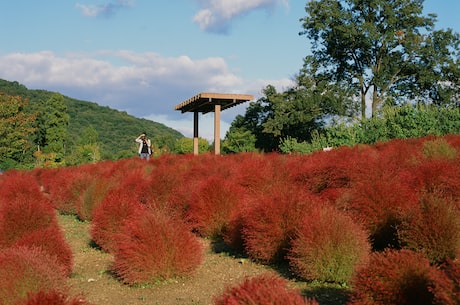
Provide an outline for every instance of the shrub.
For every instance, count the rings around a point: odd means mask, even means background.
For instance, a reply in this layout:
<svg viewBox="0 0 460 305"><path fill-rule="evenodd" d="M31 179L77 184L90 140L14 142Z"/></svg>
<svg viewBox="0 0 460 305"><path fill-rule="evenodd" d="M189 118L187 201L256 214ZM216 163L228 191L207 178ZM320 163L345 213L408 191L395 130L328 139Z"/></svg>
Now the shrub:
<svg viewBox="0 0 460 305"><path fill-rule="evenodd" d="M48 255L38 248L20 247L13 247L0 250L0 300L5 304L14 304L25 299L29 293L54 290L65 293L67 288L64 283L66 279L61 267L54 257Z"/></svg>
<svg viewBox="0 0 460 305"><path fill-rule="evenodd" d="M460 199L460 177L458 174L460 171L460 162L456 160L436 159L431 158L429 159L421 159L419 163L411 169L411 174L409 182L412 189L422 192L436 194L436 196L450 200L459 201Z"/></svg>
<svg viewBox="0 0 460 305"><path fill-rule="evenodd" d="M33 293L29 293L26 299L15 304L16 305L45 305L43 304L50 305L89 305L90 303L86 301L83 296L70 297L64 293L55 290L51 290L47 291L40 290L40 291Z"/></svg>
<svg viewBox="0 0 460 305"><path fill-rule="evenodd" d="M192 192L187 218L200 236L214 238L222 235L233 216L239 211L238 209L244 195L244 189L233 182L220 177L213 176L203 180Z"/></svg>
<svg viewBox="0 0 460 305"><path fill-rule="evenodd" d="M290 287L288 281L280 277L267 273L251 278L248 278L238 285L227 287L222 295L214 297L213 302L214 305L269 305L273 304L282 305L318 305L318 303L314 300L305 299L296 288Z"/></svg>
<svg viewBox="0 0 460 305"><path fill-rule="evenodd" d="M376 250L382 250L386 248L400 248L400 243L397 232L397 227L401 224L406 212L411 210L417 206L418 196L406 181L403 181L398 168L392 163L395 161L387 161L383 158L378 158L365 166L360 173L356 173L349 191L346 198L344 196L338 206L348 211L356 222L364 224L365 228L369 233L373 249Z"/></svg>
<svg viewBox="0 0 460 305"><path fill-rule="evenodd" d="M359 271L352 281L352 286L353 290L350 303L352 305L379 305L396 304L401 305L412 304L425 305L432 304L447 305L454 304L453 293L453 284L442 271L430 266L429 262L422 254L407 250L384 250L386 251L372 254L368 265Z"/></svg>
<svg viewBox="0 0 460 305"><path fill-rule="evenodd" d="M97 177L93 177L91 182L88 187L84 190L76 204L77 214L80 220L92 221L93 217L92 212L98 206L105 196L108 191L113 185L111 180L107 178Z"/></svg>
<svg viewBox="0 0 460 305"><path fill-rule="evenodd" d="M232 173L234 181L244 187L249 194L258 195L270 190L274 184L278 184L284 171L284 168L280 169L275 166L280 159L280 155L272 154L241 153L241 154L226 156L225 158L232 158L234 168Z"/></svg>
<svg viewBox="0 0 460 305"><path fill-rule="evenodd" d="M149 209L148 211L131 218L129 222L126 222L120 235L117 236L114 258L115 260L114 265L115 271L125 283L132 285L142 283L151 283L179 276L185 276L191 274L201 264L203 257L203 247L199 240L190 232L188 227L182 222L159 210Z"/></svg>
<svg viewBox="0 0 460 305"><path fill-rule="evenodd" d="M318 280L324 282L328 282L347 283L357 268L367 262L370 251L370 246L367 234L363 229L353 222L351 218L329 205L316 205L305 215L302 222L292 243L292 247L288 255L289 263L295 274L307 280Z"/></svg>
<svg viewBox="0 0 460 305"><path fill-rule="evenodd" d="M443 138L437 138L432 140L428 140L423 143L423 149L422 147L423 155L428 158L452 160L456 158L457 154L457 150L447 142L447 140Z"/></svg>
<svg viewBox="0 0 460 305"><path fill-rule="evenodd" d="M1 187L2 191L0 194L0 248L9 246L17 240L34 231L47 228L50 226L57 226L56 214L49 201L40 190L38 184L26 174L20 173L21 174L11 175L7 178L2 180Z"/></svg>
<svg viewBox="0 0 460 305"><path fill-rule="evenodd" d="M457 258L453 259L447 258L445 263L441 266L443 271L445 272L448 277L452 282L454 286L454 294L455 304L460 304L460 263L458 256L459 257L457 254ZM460 254L460 249L458 253Z"/></svg>
<svg viewBox="0 0 460 305"><path fill-rule="evenodd" d="M402 224L399 228L398 233L403 244L409 249L423 253L429 260L433 264L439 264L443 262L448 258L454 258L458 249L460 249L460 213L454 203L438 197L432 194L428 194L421 198L420 208L413 211Z"/></svg>
<svg viewBox="0 0 460 305"><path fill-rule="evenodd" d="M84 167L64 167L66 168L46 169L41 169L39 181L40 180L43 191L48 195L53 207L63 214L77 215L76 204L80 195L88 186L91 181L91 173Z"/></svg>
<svg viewBox="0 0 460 305"><path fill-rule="evenodd" d="M47 228L39 229L32 232L15 241L12 246L16 246L33 247L41 249L42 251L55 258L60 265L66 275L69 277L73 269L73 253L71 247L66 241L62 231L57 225L52 225Z"/></svg>
<svg viewBox="0 0 460 305"><path fill-rule="evenodd" d="M268 192L252 199L242 211L242 236L246 251L250 257L262 263L274 263L284 260L285 255L290 247L290 242L295 233L295 229L299 226L304 213L310 208L314 201L313 196L306 192L301 188L290 185L274 185Z"/></svg>
<svg viewBox="0 0 460 305"><path fill-rule="evenodd" d="M93 218L91 225L90 234L94 242L106 252L113 253L116 247L116 236L120 231L123 226L124 222L137 212L139 210L145 208L131 192L125 192L117 190L109 193L99 205L93 210Z"/></svg>

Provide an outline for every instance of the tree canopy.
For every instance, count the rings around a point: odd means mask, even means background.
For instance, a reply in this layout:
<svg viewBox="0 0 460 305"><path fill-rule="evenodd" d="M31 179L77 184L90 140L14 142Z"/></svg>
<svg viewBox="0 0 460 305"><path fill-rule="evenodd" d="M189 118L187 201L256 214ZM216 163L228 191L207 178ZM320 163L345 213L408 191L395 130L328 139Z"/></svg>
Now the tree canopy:
<svg viewBox="0 0 460 305"><path fill-rule="evenodd" d="M459 35L450 30L434 30L437 15L422 16L423 0L313 0L306 3L307 16L301 20L303 24L301 35L306 35L312 42L312 54L305 57L303 73L328 82L339 84L344 88L354 88L355 96L359 98L362 118L366 117L366 102L370 100L372 116L385 103L403 103L409 100L440 104L458 103L459 77Z"/></svg>

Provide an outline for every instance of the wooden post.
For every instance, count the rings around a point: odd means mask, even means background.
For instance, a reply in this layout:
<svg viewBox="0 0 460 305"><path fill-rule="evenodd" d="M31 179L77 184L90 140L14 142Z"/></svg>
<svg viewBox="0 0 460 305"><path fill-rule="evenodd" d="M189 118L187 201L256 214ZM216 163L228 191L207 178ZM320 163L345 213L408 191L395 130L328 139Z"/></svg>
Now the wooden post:
<svg viewBox="0 0 460 305"><path fill-rule="evenodd" d="M221 106L220 104L216 104L215 106L214 121L214 147L215 155L220 155L220 118Z"/></svg>
<svg viewBox="0 0 460 305"><path fill-rule="evenodd" d="M198 142L199 142L198 135L198 117L199 113L198 111L194 111L194 124L193 133L194 137L193 140L193 151L194 155L198 155L199 151L199 147Z"/></svg>

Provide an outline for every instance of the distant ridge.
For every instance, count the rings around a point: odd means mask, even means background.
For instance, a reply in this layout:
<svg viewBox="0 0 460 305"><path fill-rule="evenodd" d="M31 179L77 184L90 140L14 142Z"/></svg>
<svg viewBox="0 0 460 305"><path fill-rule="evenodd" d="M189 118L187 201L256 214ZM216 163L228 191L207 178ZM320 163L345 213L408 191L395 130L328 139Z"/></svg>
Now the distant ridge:
<svg viewBox="0 0 460 305"><path fill-rule="evenodd" d="M174 141L184 137L180 132L164 125L164 124L141 118L137 118L125 112L98 105L97 103L79 100L63 95L71 119L68 127L69 139L68 143L72 145L76 143L80 137L81 132L89 126L93 126L98 133L103 151L108 151L114 155L123 151L127 153L135 150L136 144L134 140L141 132L146 131L152 139L162 142ZM54 94L60 92L54 92L43 90L31 90L16 81L9 81L0 79L0 91L10 95L21 96L28 99L30 106L40 101L46 101Z"/></svg>

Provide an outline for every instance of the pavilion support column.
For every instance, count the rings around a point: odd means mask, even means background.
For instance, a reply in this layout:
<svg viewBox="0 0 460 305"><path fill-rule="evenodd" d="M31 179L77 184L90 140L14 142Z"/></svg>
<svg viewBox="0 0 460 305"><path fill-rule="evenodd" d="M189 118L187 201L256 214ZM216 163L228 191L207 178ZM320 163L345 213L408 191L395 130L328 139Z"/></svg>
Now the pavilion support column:
<svg viewBox="0 0 460 305"><path fill-rule="evenodd" d="M198 116L199 112L198 111L194 111L194 119L193 136L194 134L193 141L193 151L194 155L198 155L199 151L199 147L198 142L199 144L198 131Z"/></svg>
<svg viewBox="0 0 460 305"><path fill-rule="evenodd" d="M214 147L215 155L220 155L220 118L221 106L220 104L216 104L215 106L214 121Z"/></svg>

